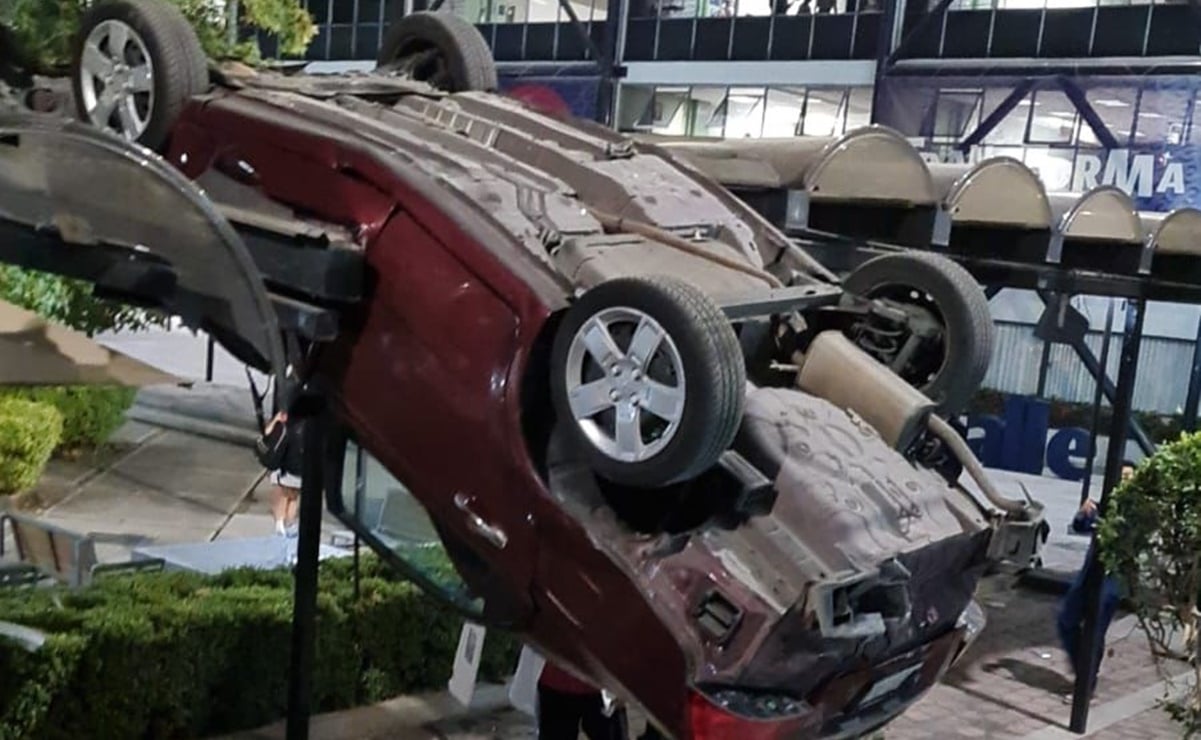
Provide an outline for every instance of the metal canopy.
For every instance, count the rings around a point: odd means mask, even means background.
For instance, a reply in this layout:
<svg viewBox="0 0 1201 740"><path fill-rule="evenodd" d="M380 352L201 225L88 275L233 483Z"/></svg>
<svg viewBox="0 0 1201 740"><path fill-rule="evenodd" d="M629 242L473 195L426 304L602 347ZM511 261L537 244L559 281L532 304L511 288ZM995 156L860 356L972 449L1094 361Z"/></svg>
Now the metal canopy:
<svg viewBox="0 0 1201 740"><path fill-rule="evenodd" d="M804 191L815 201L845 201L905 203L932 206L939 199L930 172L917 151L897 132L884 126L870 126L852 131L841 137L804 137L727 140L690 140L644 139L682 157L722 184L734 188L779 188Z"/></svg>
<svg viewBox="0 0 1201 740"><path fill-rule="evenodd" d="M1100 186L1084 193L1055 193L1050 195L1051 208L1055 218L1055 230L1066 239L1073 239L1121 242L1138 245L1144 241L1144 232L1135 203L1126 193L1113 186Z"/></svg>
<svg viewBox="0 0 1201 740"><path fill-rule="evenodd" d="M992 263L1087 272L1090 291L1105 295L1192 295L1201 289L1201 210L1186 207L1168 214L1140 213L1131 197L1114 186L1101 186L1083 193L1047 192L1037 174L1023 163L1008 157L989 158L975 164L926 163L916 148L891 128L869 125L838 138L822 137L750 140L700 140L650 139L721 183L791 236L814 241L832 237L924 249L945 249L963 261ZM1122 282L1132 278L1152 280L1157 285L1135 286ZM1085 278L1064 273L1055 280L1071 284Z"/></svg>
<svg viewBox="0 0 1201 740"><path fill-rule="evenodd" d="M975 165L929 164L928 168L941 197L941 207L954 224L978 224L1042 230L1051 228L1053 218L1049 199L1042 183L1035 173L1018 160L1008 157L997 157L984 160Z"/></svg>
<svg viewBox="0 0 1201 740"><path fill-rule="evenodd" d="M1151 250L1157 254L1167 254L1197 256L1201 257L1201 210L1187 206L1168 213L1140 213L1141 218Z"/></svg>

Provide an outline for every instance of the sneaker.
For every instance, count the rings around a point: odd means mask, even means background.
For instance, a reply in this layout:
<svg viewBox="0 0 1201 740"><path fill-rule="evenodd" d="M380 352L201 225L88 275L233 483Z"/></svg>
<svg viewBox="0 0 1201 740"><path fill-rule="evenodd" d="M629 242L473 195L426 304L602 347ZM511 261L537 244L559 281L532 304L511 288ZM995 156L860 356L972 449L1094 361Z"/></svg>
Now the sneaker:
<svg viewBox="0 0 1201 740"><path fill-rule="evenodd" d="M286 536L290 539L294 539L298 538L299 534L299 523L294 523L287 526L286 529Z"/></svg>
<svg viewBox="0 0 1201 740"><path fill-rule="evenodd" d="M275 520L275 532L276 536L283 537L287 536L286 528L282 520Z"/></svg>

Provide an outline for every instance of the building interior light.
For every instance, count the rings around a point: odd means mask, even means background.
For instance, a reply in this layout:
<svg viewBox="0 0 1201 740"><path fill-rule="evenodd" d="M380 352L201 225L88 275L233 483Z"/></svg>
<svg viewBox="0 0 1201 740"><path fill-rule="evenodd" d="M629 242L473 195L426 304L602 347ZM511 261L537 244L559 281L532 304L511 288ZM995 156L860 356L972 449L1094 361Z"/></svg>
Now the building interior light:
<svg viewBox="0 0 1201 740"><path fill-rule="evenodd" d="M1094 101L1094 104L1099 106L1119 108L1124 107L1130 107L1130 104L1124 101L1117 99L1102 99Z"/></svg>

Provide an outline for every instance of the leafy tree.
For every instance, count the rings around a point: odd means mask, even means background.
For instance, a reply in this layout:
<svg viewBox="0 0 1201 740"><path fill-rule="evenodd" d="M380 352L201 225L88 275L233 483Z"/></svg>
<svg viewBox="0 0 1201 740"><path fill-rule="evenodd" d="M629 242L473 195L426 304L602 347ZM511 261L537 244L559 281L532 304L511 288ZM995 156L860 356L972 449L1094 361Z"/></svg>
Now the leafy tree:
<svg viewBox="0 0 1201 740"><path fill-rule="evenodd" d="M1099 528L1102 559L1108 570L1118 576L1127 588L1138 620L1148 637L1152 651L1162 668L1169 660L1183 661L1193 669L1183 696L1165 698L1164 706L1181 725L1187 738L1201 733L1201 663L1198 636L1201 621L1198 600L1201 595L1201 433L1194 433L1163 445L1137 469L1133 477L1113 491L1106 516Z"/></svg>
<svg viewBox="0 0 1201 740"><path fill-rule="evenodd" d="M107 331L138 330L165 323L164 316L95 297L90 283L60 277L7 265L0 265L0 298L34 312L46 318L91 336Z"/></svg>
<svg viewBox="0 0 1201 740"><path fill-rule="evenodd" d="M1 0L0 5L0 21L14 30L24 57L35 71L46 73L63 72L70 63L72 42L77 32L80 17L89 4L89 0ZM240 0L239 28L250 31L263 31L277 38L281 54L301 57L318 31L315 22L300 0ZM244 41L230 43L224 2L220 0L162 0L178 5L193 26L207 54L214 59L258 63L260 56L257 43Z"/></svg>

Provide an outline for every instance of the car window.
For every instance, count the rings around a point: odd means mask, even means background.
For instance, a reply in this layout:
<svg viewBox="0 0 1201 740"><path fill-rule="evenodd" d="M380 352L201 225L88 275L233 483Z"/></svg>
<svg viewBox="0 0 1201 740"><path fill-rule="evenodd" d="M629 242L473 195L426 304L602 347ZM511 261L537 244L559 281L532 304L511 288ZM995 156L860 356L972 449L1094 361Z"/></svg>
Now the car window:
<svg viewBox="0 0 1201 740"><path fill-rule="evenodd" d="M433 596L464 612L482 613L482 601L474 597L454 567L438 533L425 509L404 484L389 472L381 463L352 441L347 441L345 448L339 494L331 502L334 513L362 537L374 551Z"/></svg>

